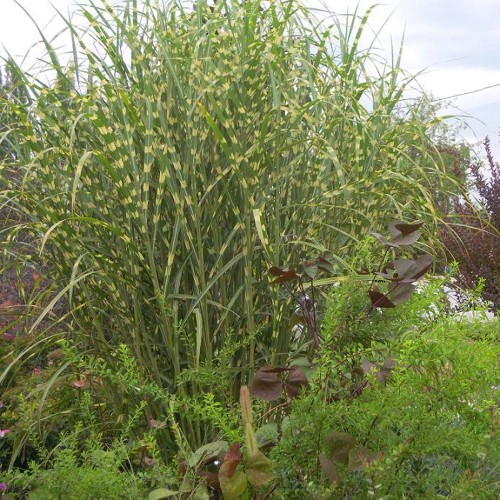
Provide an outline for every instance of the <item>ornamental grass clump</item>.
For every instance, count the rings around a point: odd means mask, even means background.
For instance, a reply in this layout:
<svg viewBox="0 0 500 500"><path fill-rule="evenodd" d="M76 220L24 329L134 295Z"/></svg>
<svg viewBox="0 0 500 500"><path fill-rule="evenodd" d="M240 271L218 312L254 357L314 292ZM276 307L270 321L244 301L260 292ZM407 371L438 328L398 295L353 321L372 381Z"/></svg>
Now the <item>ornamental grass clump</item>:
<svg viewBox="0 0 500 500"><path fill-rule="evenodd" d="M86 26L65 20L73 46L67 66L51 41L43 38L53 82L47 83L10 62L10 68L28 98L8 104L17 119L7 135L14 151L3 165L3 171L17 174L1 197L22 215L7 244L26 231L34 238L32 256L42 255L67 298L69 337L82 353L96 354L113 370L121 370L113 351L125 344L148 381L181 398L203 393L224 370L228 373L225 397L237 397L240 385L251 379L257 362L281 363L286 359L293 334L286 318L289 307L269 285L268 267L288 264L307 246L332 252L339 272L346 272L350 248L368 229L382 228L399 211L407 218L438 222L427 181L440 185L441 166L427 162L424 170L419 163L429 149L424 124L394 111L410 78L401 70L399 53L389 62L379 61L373 49L363 50L359 40L366 36L369 14L318 19L294 0L272 2L225 0L210 6L201 0L193 8L180 3L131 0L115 8L102 0L80 10ZM116 424L122 422L128 401L144 397L139 387L111 386L108 406L115 409ZM178 427L193 448L203 443L208 431L184 417ZM153 418L162 419L166 411L160 399L147 400ZM229 344L235 346L223 368L216 363ZM175 447L174 437L165 429L166 446ZM100 377L100 393L112 378ZM10 384L9 372L2 373L2 384ZM40 314L47 318L53 301ZM190 370L206 377L185 376ZM30 332L37 335L38 320Z"/></svg>

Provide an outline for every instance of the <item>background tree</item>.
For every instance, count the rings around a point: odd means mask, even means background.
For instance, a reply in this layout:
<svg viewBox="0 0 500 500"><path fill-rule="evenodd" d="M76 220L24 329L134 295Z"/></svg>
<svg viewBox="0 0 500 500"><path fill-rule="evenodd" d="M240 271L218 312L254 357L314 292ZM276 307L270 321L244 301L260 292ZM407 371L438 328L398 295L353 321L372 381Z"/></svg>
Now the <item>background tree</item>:
<svg viewBox="0 0 500 500"><path fill-rule="evenodd" d="M486 162L477 161L469 162L467 170L471 186L463 182L461 196L456 196L453 200L453 209L448 212L446 219L453 224L442 228L441 237L446 248L448 259L457 261L459 265L458 284L464 288L470 289L476 287L480 280L484 280L483 297L491 302L496 312L500 307L500 164L493 159L490 147L490 141L487 137L484 142L486 157Z"/></svg>

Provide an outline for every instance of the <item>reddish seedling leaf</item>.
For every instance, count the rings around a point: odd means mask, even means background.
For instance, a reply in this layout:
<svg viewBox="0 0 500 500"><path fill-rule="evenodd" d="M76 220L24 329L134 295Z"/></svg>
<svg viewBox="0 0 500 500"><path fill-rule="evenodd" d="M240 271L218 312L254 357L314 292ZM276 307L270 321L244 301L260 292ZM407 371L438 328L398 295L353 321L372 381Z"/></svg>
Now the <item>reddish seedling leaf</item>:
<svg viewBox="0 0 500 500"><path fill-rule="evenodd" d="M256 398L268 401L274 401L280 398L282 388L282 382L276 373L275 368L269 367L263 367L256 372L252 388L252 393Z"/></svg>
<svg viewBox="0 0 500 500"><path fill-rule="evenodd" d="M226 471L228 478L231 478L236 470L237 466L241 463L242 459L242 454L239 443L233 443L228 450L224 457L224 463L226 466Z"/></svg>

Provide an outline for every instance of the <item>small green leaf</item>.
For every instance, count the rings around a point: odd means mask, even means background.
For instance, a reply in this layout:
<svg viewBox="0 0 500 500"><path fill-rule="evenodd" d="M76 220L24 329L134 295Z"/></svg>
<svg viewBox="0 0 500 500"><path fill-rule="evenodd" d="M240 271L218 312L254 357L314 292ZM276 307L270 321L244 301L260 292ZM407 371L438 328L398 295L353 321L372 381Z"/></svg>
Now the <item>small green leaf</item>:
<svg viewBox="0 0 500 500"><path fill-rule="evenodd" d="M237 468L229 475L230 463L223 463L219 470L219 481L222 492L225 499L230 500L237 499L244 493L247 488L247 477L240 467Z"/></svg>
<svg viewBox="0 0 500 500"><path fill-rule="evenodd" d="M310 264L312 265L308 265L304 268L304 272L309 278L314 279L316 276L318 272L318 266L314 264Z"/></svg>
<svg viewBox="0 0 500 500"><path fill-rule="evenodd" d="M159 488L150 492L148 496L148 500L160 500L173 497L179 494L179 491L176 491L164 488Z"/></svg>
<svg viewBox="0 0 500 500"><path fill-rule="evenodd" d="M258 447L263 447L275 443L278 439L279 435L278 430L278 425L272 422L263 425L258 429L256 430L255 435L257 442Z"/></svg>
<svg viewBox="0 0 500 500"><path fill-rule="evenodd" d="M190 467L194 467L198 466L203 463L215 458L227 452L229 445L227 441L214 441L216 442L209 443L197 449L191 456L187 461L187 463Z"/></svg>
<svg viewBox="0 0 500 500"><path fill-rule="evenodd" d="M258 451L249 457L247 465L247 474L249 482L255 487L259 487L273 480L274 476L271 463L265 455L260 451Z"/></svg>

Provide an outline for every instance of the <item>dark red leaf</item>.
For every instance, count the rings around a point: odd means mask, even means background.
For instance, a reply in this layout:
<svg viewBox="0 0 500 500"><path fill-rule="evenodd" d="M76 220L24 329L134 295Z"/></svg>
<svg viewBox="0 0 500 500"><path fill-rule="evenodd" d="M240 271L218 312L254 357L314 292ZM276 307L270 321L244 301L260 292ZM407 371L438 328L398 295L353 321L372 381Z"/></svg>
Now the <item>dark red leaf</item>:
<svg viewBox="0 0 500 500"><path fill-rule="evenodd" d="M316 262L319 270L326 273L327 274L333 274L333 266L332 264L327 258L323 257L319 257Z"/></svg>
<svg viewBox="0 0 500 500"><path fill-rule="evenodd" d="M384 294L374 285L373 288L368 292L371 300L371 308L379 307L384 308L394 308L395 304Z"/></svg>
<svg viewBox="0 0 500 500"><path fill-rule="evenodd" d="M239 443L233 443L228 450L224 457L224 464L226 464L226 469L225 467L226 473L228 478L231 478L236 470L237 466L241 463L243 457L242 454Z"/></svg>
<svg viewBox="0 0 500 500"><path fill-rule="evenodd" d="M432 266L434 260L432 256L426 254L416 260L414 274L410 277L416 280L423 276L423 275L429 271Z"/></svg>
<svg viewBox="0 0 500 500"><path fill-rule="evenodd" d="M257 451L256 453L248 457L247 466L247 474L248 480L254 487L259 487L273 480L274 479L274 475L272 471L272 465L268 458L260 451Z"/></svg>
<svg viewBox="0 0 500 500"><path fill-rule="evenodd" d="M399 278L403 278L411 276L415 265L415 261L411 259L397 259L393 261L393 265L397 273Z"/></svg>
<svg viewBox="0 0 500 500"><path fill-rule="evenodd" d="M307 387L308 383L306 375L304 371L301 367L297 366L291 366L284 385L287 395L291 399L292 399L298 396L302 387Z"/></svg>
<svg viewBox="0 0 500 500"><path fill-rule="evenodd" d="M292 270L284 271L281 275L271 282L271 284L278 284L293 281L299 278L299 276L296 272Z"/></svg>
<svg viewBox="0 0 500 500"><path fill-rule="evenodd" d="M282 383L281 381L272 367L264 367L259 369L255 375L252 389L252 393L256 398L268 401L273 401L279 399L282 389Z"/></svg>
<svg viewBox="0 0 500 500"><path fill-rule="evenodd" d="M396 367L396 360L393 358L389 357L385 359L383 364L381 369L392 370Z"/></svg>
<svg viewBox="0 0 500 500"><path fill-rule="evenodd" d="M286 272L282 269L276 266L273 266L268 269L269 273L275 276L279 276L285 273Z"/></svg>
<svg viewBox="0 0 500 500"><path fill-rule="evenodd" d="M390 301L395 305L399 304L411 298L411 297L415 290L415 286L411 283L405 283L401 282L399 283L395 283L390 286L388 290L388 296L390 297Z"/></svg>
<svg viewBox="0 0 500 500"><path fill-rule="evenodd" d="M318 272L318 268L319 269L317 265L308 265L304 268L304 272L309 278L314 279L316 276Z"/></svg>
<svg viewBox="0 0 500 500"><path fill-rule="evenodd" d="M283 367L276 367L266 366L259 369L267 373L282 373L287 372L291 370L291 368Z"/></svg>
<svg viewBox="0 0 500 500"><path fill-rule="evenodd" d="M425 222L420 220L413 223L406 223L402 221L395 221L389 224L389 230L392 236L397 236L396 231L400 233L404 236L416 231L422 227Z"/></svg>
<svg viewBox="0 0 500 500"><path fill-rule="evenodd" d="M390 241L394 244L397 244L397 246L405 246L414 244L420 237L422 233L420 231L416 231L411 233L410 233L399 238L395 238L395 239Z"/></svg>
<svg viewBox="0 0 500 500"><path fill-rule="evenodd" d="M426 254L416 260L408 259L396 259L393 264L400 278L405 278L409 280L417 280L427 272L432 266L433 260L434 260L432 256Z"/></svg>

